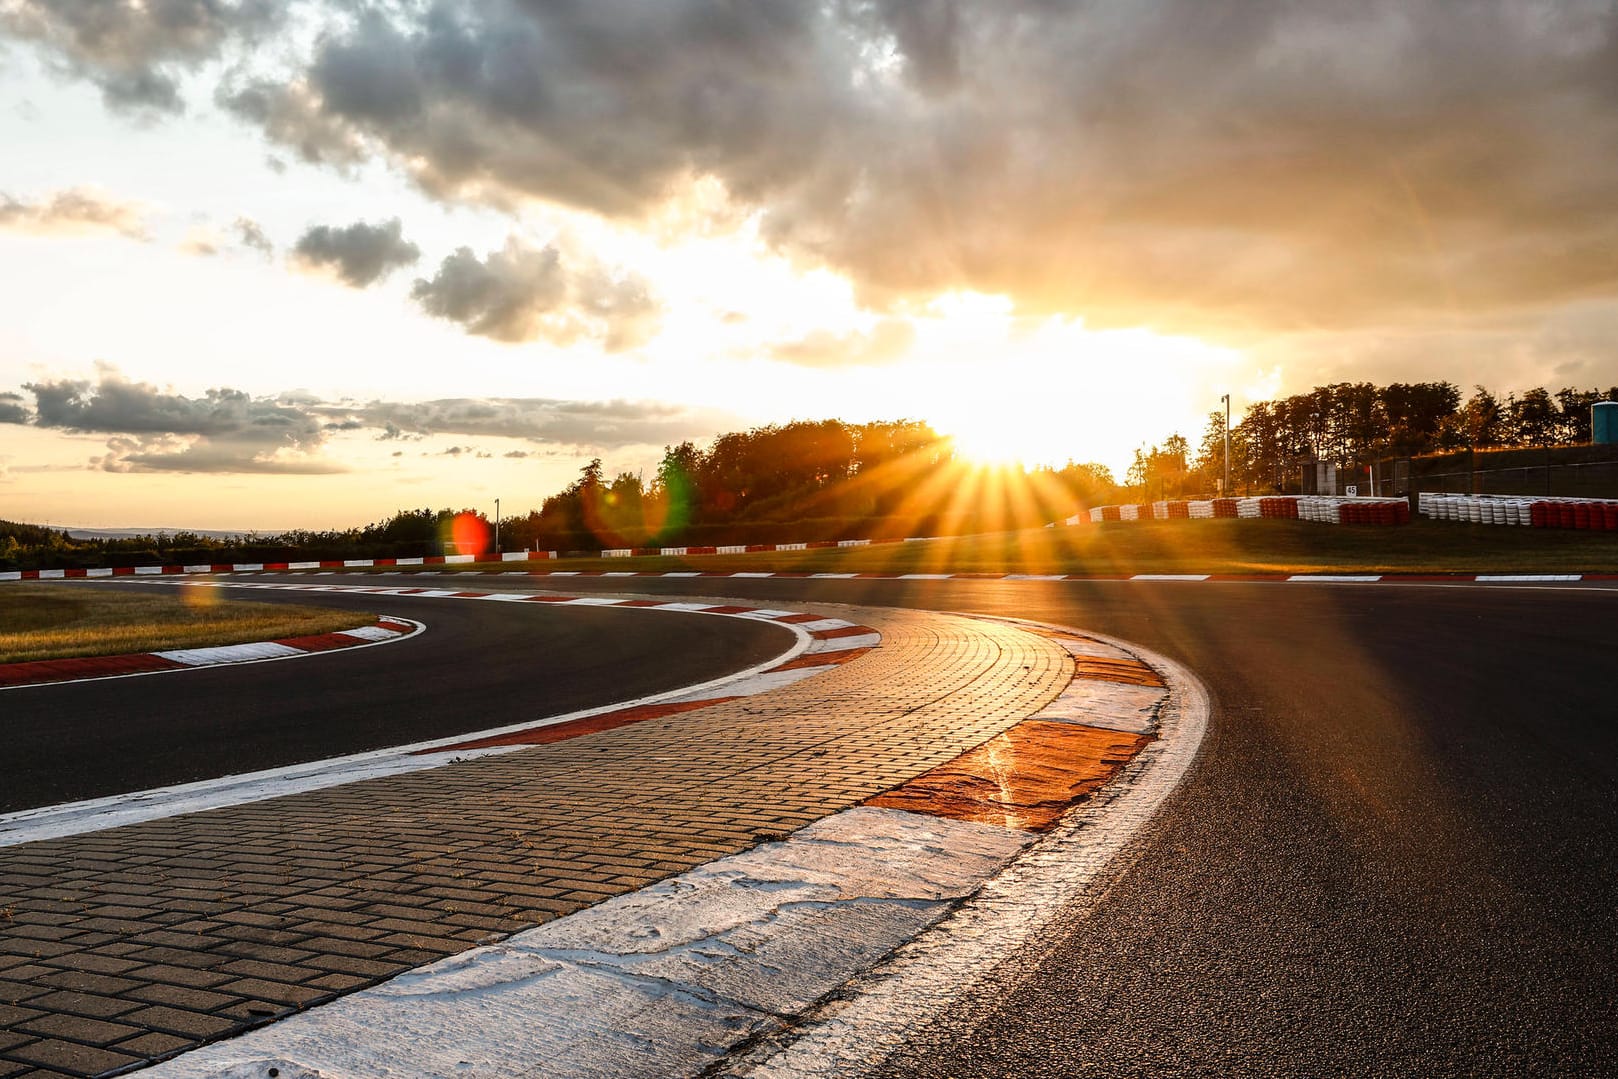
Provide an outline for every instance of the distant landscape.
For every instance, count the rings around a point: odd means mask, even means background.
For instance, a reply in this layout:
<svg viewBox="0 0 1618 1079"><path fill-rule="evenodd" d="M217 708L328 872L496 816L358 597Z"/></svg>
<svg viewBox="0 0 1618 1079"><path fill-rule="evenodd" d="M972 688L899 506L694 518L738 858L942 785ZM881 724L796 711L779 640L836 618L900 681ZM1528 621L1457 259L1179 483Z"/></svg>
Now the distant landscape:
<svg viewBox="0 0 1618 1079"><path fill-rule="evenodd" d="M573 482L528 510L502 516L498 534L485 508L402 509L383 520L342 530L256 534L217 530L120 528L72 529L0 521L0 570L78 566L415 557L464 550L542 550L589 553L603 549L680 545L722 545L966 535L1038 528L1093 506L1123 501L1212 496L1219 491L1224 469L1224 415L1215 412L1194 448L1182 434L1139 449L1121 480L1101 464L1069 462L1060 467L989 466L966 458L927 423L909 420L852 424L835 419L764 426L722 435L704 450L688 441L667 448L654 476L607 471L599 458L588 463ZM1341 383L1250 406L1230 430L1232 494L1297 493L1304 462L1326 461L1370 483L1372 463L1405 459L1407 492L1394 492L1385 467L1376 485L1381 494L1450 490L1618 497L1618 447L1591 445L1591 405L1618 399L1618 390L1537 389L1503 398L1480 386L1468 397L1450 382L1406 384Z"/></svg>

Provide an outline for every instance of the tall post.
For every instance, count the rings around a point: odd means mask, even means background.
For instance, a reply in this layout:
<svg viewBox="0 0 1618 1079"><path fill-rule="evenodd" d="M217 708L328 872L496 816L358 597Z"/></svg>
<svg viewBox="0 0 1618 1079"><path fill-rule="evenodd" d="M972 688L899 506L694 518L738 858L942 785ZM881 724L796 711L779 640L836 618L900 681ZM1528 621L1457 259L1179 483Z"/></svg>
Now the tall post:
<svg viewBox="0 0 1618 1079"><path fill-rule="evenodd" d="M495 553L499 554L501 550L499 537L500 521L500 499L496 497L495 501L496 511L494 525L494 545Z"/></svg>
<svg viewBox="0 0 1618 1079"><path fill-rule="evenodd" d="M1223 481L1221 491L1222 496L1229 497L1231 492L1230 467L1230 396L1227 392L1221 398L1225 406L1224 443L1224 462Z"/></svg>

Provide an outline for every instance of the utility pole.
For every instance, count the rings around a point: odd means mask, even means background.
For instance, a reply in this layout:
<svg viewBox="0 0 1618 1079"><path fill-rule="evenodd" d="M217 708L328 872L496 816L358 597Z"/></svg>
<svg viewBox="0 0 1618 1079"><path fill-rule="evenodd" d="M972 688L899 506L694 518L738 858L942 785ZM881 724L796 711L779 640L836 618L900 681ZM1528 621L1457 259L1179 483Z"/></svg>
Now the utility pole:
<svg viewBox="0 0 1618 1079"><path fill-rule="evenodd" d="M1230 394L1223 394L1221 399L1225 407L1224 442L1224 468L1221 495L1229 498L1231 489L1230 468Z"/></svg>
<svg viewBox="0 0 1618 1079"><path fill-rule="evenodd" d="M496 497L495 501L496 511L494 523L494 545L495 553L499 554L501 550L499 537L500 521L500 499Z"/></svg>

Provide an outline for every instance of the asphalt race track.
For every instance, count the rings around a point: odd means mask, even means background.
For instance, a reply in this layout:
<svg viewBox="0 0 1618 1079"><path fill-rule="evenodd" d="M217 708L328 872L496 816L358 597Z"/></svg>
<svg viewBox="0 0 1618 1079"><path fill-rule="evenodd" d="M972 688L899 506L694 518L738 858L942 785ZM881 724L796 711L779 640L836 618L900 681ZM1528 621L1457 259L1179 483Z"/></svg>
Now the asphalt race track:
<svg viewBox="0 0 1618 1079"><path fill-rule="evenodd" d="M1093 907L1058 915L1048 938L991 973L974 1002L926 1031L886 1069L889 1076L1118 1075L1612 1075L1618 1053L1618 725L1613 592L1597 588L1095 582L712 580L534 578L531 585L558 590L735 596L787 605L837 601L1003 614L1067 624L1131 640L1185 664L1205 681L1215 704L1201 758L1127 865L1120 865ZM419 640L360 653L400 656L380 686L353 674L295 683L304 701L280 703L291 733L242 732L259 740L301 736L340 713L371 730L408 721L416 738L458 707L511 707L542 692L544 712L565 710L551 691L588 699L590 674L522 688L533 660L505 655L538 631L508 626L502 605L402 603L362 596L356 606L428 620L434 630ZM338 661L315 660L50 690L52 694L100 693L101 709L152 693L141 713L161 731L165 702L182 683L223 711L289 693L288 669ZM35 714L27 757L7 771L28 777L53 767L37 743L69 708ZM120 729L111 765L151 739ZM27 805L87 793L30 792ZM201 705L181 729L194 730L214 713ZM715 640L707 660L723 669L723 642ZM571 609L569 633L590 613ZM181 769L161 746L153 760ZM21 693L6 694L8 722Z"/></svg>
<svg viewBox="0 0 1618 1079"><path fill-rule="evenodd" d="M1618 694L1613 592L1477 587L1098 583L850 582L838 588L798 581L731 587L749 596L803 595L1005 614L1079 626L1135 641L1190 666L1210 689L1215 705L1201 759L1144 844L1093 912L1060 920L1051 938L995 972L972 1006L931 1029L887 1069L888 1076L1127 1075L1611 1075L1618 1064Z"/></svg>
<svg viewBox="0 0 1618 1079"><path fill-rule="evenodd" d="M6 690L0 697L6 740L6 781L0 785L0 812L134 791L433 739L628 700L721 676L769 659L793 643L788 631L760 622L689 614L570 607L564 612L543 604L474 604L396 596L261 591L237 593L247 600L346 608L412 618L427 624L427 632L397 643L276 662ZM68 587L155 587L95 584Z"/></svg>
<svg viewBox="0 0 1618 1079"><path fill-rule="evenodd" d="M636 579L626 587L657 594L697 590L779 601L816 599L1004 614L1081 626L1137 642L1188 665L1209 687L1215 706L1201 759L1142 847L1093 912L1059 921L1050 939L995 972L973 1005L928 1032L888 1069L889 1076L1124 1075L1612 1075L1618 1058L1618 699L1613 628L1618 594L1597 589L1188 583L735 580L683 582Z"/></svg>

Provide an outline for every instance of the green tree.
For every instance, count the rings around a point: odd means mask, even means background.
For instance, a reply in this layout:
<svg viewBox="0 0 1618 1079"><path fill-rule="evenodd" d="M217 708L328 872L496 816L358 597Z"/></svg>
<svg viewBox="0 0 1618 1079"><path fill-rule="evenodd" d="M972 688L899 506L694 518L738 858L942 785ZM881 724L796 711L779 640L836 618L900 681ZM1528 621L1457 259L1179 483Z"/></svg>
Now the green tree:
<svg viewBox="0 0 1618 1079"><path fill-rule="evenodd" d="M1559 440L1559 411L1557 403L1545 389L1541 387L1525 391L1521 398L1509 397L1505 408L1506 414L1504 422L1510 441L1518 444L1541 447L1553 445Z"/></svg>

